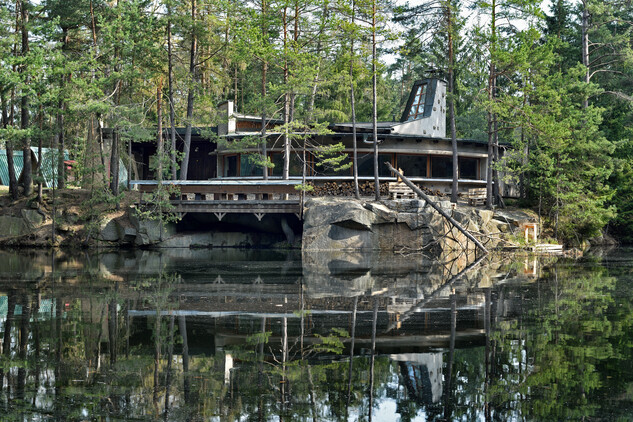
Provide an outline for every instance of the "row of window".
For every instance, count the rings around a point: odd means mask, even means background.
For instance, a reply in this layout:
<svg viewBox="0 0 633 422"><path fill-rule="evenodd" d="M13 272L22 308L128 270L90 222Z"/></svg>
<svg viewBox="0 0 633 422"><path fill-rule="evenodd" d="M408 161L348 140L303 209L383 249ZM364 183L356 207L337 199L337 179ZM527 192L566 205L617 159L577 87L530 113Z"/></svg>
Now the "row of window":
<svg viewBox="0 0 633 422"><path fill-rule="evenodd" d="M396 168L400 168L407 177L418 177L452 179L453 166L452 157L442 156L386 153L378 155L380 177L388 177L392 175L384 163L388 162ZM263 175L260 163L261 157L257 154L237 154L224 156L223 177L254 177ZM306 155L306 176L345 176L352 175L354 171L350 168L338 171L317 160L311 153ZM459 157L459 179L481 180L480 167L480 160L476 158ZM358 154L358 174L362 177L373 177L373 154ZM269 154L273 167L268 170L270 176L282 176L283 168L283 154L274 152ZM290 176L301 176L303 172L303 161L301 156L296 153L291 155L290 164ZM352 160L351 153L343 163L350 163Z"/></svg>

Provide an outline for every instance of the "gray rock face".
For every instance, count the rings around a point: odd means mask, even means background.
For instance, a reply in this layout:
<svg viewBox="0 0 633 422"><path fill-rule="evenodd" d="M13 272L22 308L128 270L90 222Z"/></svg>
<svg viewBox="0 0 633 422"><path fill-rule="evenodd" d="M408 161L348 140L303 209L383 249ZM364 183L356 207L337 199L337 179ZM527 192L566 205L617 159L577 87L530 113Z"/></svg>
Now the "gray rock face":
<svg viewBox="0 0 633 422"><path fill-rule="evenodd" d="M22 236L27 234L30 232L30 228L24 218L4 215L0 215L0 237L5 237Z"/></svg>
<svg viewBox="0 0 633 422"><path fill-rule="evenodd" d="M160 221L154 220L142 220L134 219L133 221L137 234L135 240L135 244L139 246L145 246L154 245L171 238L176 233L174 226L170 224L164 224Z"/></svg>
<svg viewBox="0 0 633 422"><path fill-rule="evenodd" d="M44 217L38 210L32 209L22 209L21 214L24 220L29 224L32 229L40 225L44 222Z"/></svg>
<svg viewBox="0 0 633 422"><path fill-rule="evenodd" d="M312 198L306 204L306 209L302 242L302 249L307 251L368 250L376 249L383 250L393 250L405 247L422 248L430 241L427 219L420 214L395 211L387 204L371 203L365 204L352 199ZM424 201L407 201L407 205L400 207L400 210L405 209L414 210L424 209ZM386 201L390 203L405 202L405 201Z"/></svg>
<svg viewBox="0 0 633 422"><path fill-rule="evenodd" d="M304 228L319 227L325 224L334 224L343 228L350 228L356 230L364 230L369 231L376 218L376 214L364 208L360 202L352 200L341 201L329 198L312 198L306 202L306 207L312 211L304 216Z"/></svg>
<svg viewBox="0 0 633 422"><path fill-rule="evenodd" d="M120 217L108 218L101 223L99 232L97 236L97 240L108 242L116 242L125 244L129 244L135 241L137 236L137 227L131 226L124 216L118 216Z"/></svg>
<svg viewBox="0 0 633 422"><path fill-rule="evenodd" d="M422 200L390 200L379 203L364 203L352 199L322 198L312 198L306 204L302 249L306 251L403 250L415 250L426 249L437 243L436 249L445 251L476 248L474 243ZM493 211L476 209L469 207L457 207L449 201L439 201L438 205L453 217L458 223L490 248L496 247L501 240L500 234L510 232L510 223L493 219L494 215Z"/></svg>
<svg viewBox="0 0 633 422"><path fill-rule="evenodd" d="M106 241L115 242L119 240L119 236L118 225L115 219L106 219L101 223L99 232L98 237L99 240Z"/></svg>

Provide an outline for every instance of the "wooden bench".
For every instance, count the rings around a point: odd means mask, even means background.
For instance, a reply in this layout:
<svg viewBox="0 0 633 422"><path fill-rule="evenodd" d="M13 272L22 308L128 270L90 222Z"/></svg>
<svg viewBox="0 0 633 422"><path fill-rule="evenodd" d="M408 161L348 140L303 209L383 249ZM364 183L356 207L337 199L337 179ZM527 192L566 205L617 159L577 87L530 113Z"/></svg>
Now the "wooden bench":
<svg viewBox="0 0 633 422"><path fill-rule="evenodd" d="M474 206L481 204L485 204L487 195L486 188L472 188L468 190L467 197L469 205Z"/></svg>
<svg viewBox="0 0 633 422"><path fill-rule="evenodd" d="M388 188L391 199L412 199L416 198L416 194L414 193L412 189L402 182L391 182L388 184Z"/></svg>

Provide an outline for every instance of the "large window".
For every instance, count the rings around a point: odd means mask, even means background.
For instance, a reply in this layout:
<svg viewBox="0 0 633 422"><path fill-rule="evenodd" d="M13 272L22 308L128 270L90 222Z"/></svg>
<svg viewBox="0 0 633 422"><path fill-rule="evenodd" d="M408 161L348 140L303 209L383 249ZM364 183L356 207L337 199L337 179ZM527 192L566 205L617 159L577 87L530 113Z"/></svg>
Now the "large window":
<svg viewBox="0 0 633 422"><path fill-rule="evenodd" d="M314 165L314 169L317 176L338 176L343 175L347 176L350 175L350 168L345 169L341 170L336 170L336 168L350 163L352 158L347 155L341 151L340 155L328 156L324 159L331 158L337 158L342 157L342 160L337 163L329 163L324 160L320 160L315 156L313 157Z"/></svg>
<svg viewBox="0 0 633 422"><path fill-rule="evenodd" d="M415 92L414 97L407 119L407 121L415 120L423 117L424 113L426 97L427 89L427 84L423 84L418 86Z"/></svg>
<svg viewBox="0 0 633 422"><path fill-rule="evenodd" d="M370 153L368 154L358 154L358 172L359 176L367 176L374 177L374 155ZM392 163L392 154L378 154L379 174L380 177L387 177L392 176L392 174L384 163L387 162Z"/></svg>
<svg viewBox="0 0 633 422"><path fill-rule="evenodd" d="M269 175L272 176L282 176L283 174L283 164L284 166L283 159L283 154L281 153L271 153L270 155L270 159L272 163L274 166L273 168L269 168Z"/></svg>
<svg viewBox="0 0 633 422"><path fill-rule="evenodd" d="M229 155L224 157L223 177L236 177L238 174L238 155Z"/></svg>
<svg viewBox="0 0 633 422"><path fill-rule="evenodd" d="M303 171L303 166L302 162L301 151L291 151L290 156L290 165L289 172L290 176L301 176ZM273 169L269 169L269 176L283 176L283 165L284 167L283 153L274 152L270 154L271 161L274 165ZM311 154L307 154L309 160L310 155ZM311 171L308 167L307 172Z"/></svg>
<svg viewBox="0 0 633 422"><path fill-rule="evenodd" d="M462 179L479 180L479 159L475 158L467 158L459 157L459 178Z"/></svg>
<svg viewBox="0 0 633 422"><path fill-rule="evenodd" d="M452 173L453 169L452 157L448 156L431 156L431 177L434 178L452 179L453 175Z"/></svg>
<svg viewBox="0 0 633 422"><path fill-rule="evenodd" d="M262 176L262 169L261 165L255 163L260 160L261 156L256 153L251 154L240 154L240 176L245 177Z"/></svg>
<svg viewBox="0 0 633 422"><path fill-rule="evenodd" d="M427 155L417 155L397 154L397 167L402 170L406 177L427 177Z"/></svg>

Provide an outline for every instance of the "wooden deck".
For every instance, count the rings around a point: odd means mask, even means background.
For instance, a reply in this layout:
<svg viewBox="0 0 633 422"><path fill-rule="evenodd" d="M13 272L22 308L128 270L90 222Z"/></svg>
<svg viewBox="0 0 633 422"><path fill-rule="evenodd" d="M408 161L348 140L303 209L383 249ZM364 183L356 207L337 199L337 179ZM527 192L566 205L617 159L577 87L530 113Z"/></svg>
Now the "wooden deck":
<svg viewBox="0 0 633 422"><path fill-rule="evenodd" d="M227 214L253 214L260 220L267 214L294 214L301 218L301 203L299 193L295 188L301 182L292 180L275 180L271 181L257 180L219 180L204 181L162 181L163 186L175 186L180 193L178 197L172 198L171 203L176 213L213 213L220 221ZM131 185L137 187L140 193L139 206L144 204L144 194L153 192L158 185L158 181L146 181L131 181Z"/></svg>

